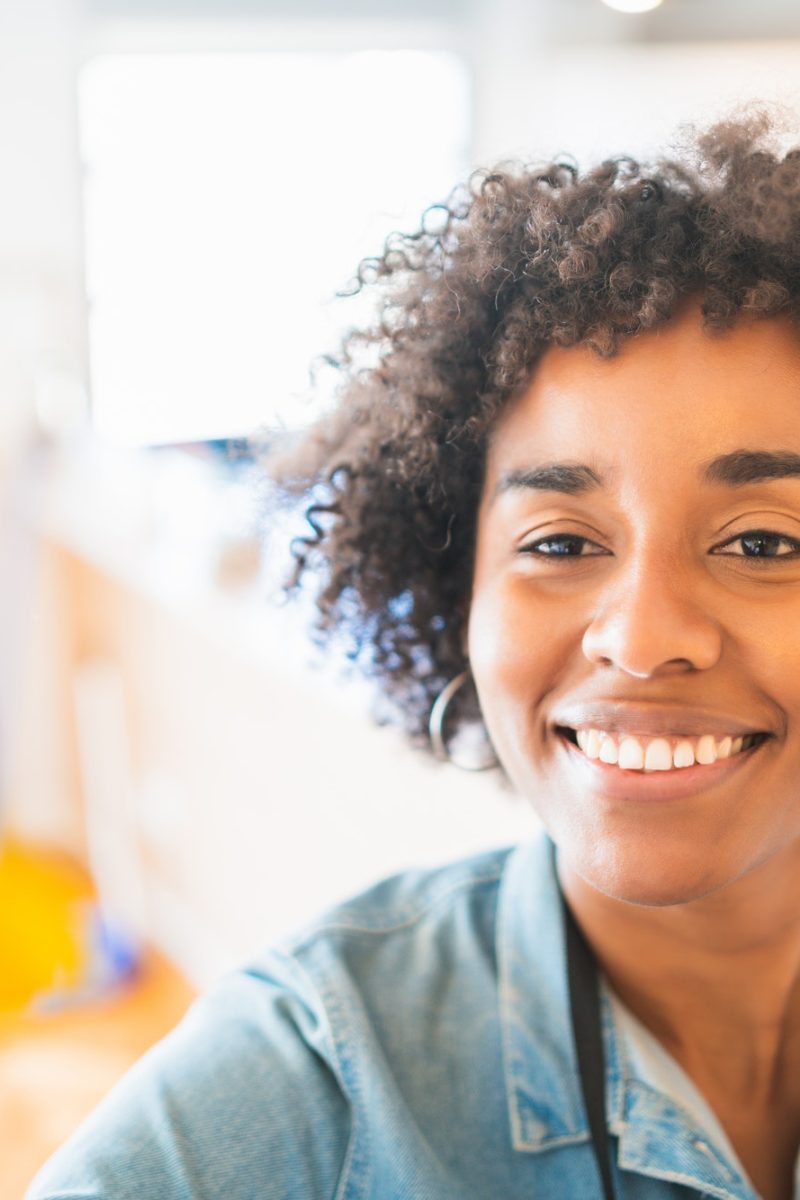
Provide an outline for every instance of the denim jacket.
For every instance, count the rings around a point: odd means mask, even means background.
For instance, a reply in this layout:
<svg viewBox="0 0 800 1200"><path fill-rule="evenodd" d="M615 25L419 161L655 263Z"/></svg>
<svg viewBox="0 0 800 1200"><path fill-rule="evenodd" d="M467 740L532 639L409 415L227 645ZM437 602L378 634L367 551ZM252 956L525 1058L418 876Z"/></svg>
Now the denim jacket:
<svg viewBox="0 0 800 1200"><path fill-rule="evenodd" d="M601 1195L578 1082L568 1010L562 916L550 842L542 836L513 850L493 851L441 869L405 872L334 908L314 925L225 979L194 1005L180 1025L133 1068L71 1140L42 1169L28 1192L28 1200L521 1200L593 1200ZM604 983L602 996L611 1156L619 1200L677 1200L698 1195L755 1200L755 1193L734 1160L683 1105L642 1077L614 1018L615 1006Z"/></svg>

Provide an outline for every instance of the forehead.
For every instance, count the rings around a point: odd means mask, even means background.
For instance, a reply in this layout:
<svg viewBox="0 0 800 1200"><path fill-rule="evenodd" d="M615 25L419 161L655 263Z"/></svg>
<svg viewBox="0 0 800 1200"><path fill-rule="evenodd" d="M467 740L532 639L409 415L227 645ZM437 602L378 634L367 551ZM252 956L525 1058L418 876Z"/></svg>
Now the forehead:
<svg viewBox="0 0 800 1200"><path fill-rule="evenodd" d="M658 463L661 480L692 472L716 455L742 448L800 450L800 335L789 319L743 320L722 335L704 332L698 306L693 305L663 327L626 339L614 359L602 359L588 347L551 348L542 356L525 391L511 401L495 426L490 442L487 466L487 485L493 486L502 472L548 460L573 460L592 465L611 484L628 476L653 477L653 466Z"/></svg>

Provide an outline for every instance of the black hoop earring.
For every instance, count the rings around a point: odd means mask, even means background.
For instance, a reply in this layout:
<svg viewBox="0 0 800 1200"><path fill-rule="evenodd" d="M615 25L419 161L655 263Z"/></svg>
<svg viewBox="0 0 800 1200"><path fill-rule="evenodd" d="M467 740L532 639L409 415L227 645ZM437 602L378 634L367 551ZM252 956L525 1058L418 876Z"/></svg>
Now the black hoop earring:
<svg viewBox="0 0 800 1200"><path fill-rule="evenodd" d="M443 729L446 713L453 698L471 676L469 670L465 670L453 678L436 697L431 709L428 726L429 736L434 755L439 761L450 762L462 769L472 771L481 771L495 768L498 764L496 757L492 751L492 760L475 764L458 761L451 756L444 738Z"/></svg>

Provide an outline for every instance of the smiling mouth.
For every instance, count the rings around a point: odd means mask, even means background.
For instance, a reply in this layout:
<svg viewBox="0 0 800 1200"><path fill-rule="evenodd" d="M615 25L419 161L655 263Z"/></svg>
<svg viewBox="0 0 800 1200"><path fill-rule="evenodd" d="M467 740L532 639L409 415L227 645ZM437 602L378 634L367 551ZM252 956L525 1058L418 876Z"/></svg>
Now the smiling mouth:
<svg viewBox="0 0 800 1200"><path fill-rule="evenodd" d="M555 726L556 732L588 760L629 773L641 775L661 774L675 774L690 768L707 768L724 760L741 758L768 740L771 735L765 732L755 733L736 738L726 737L717 740L709 734L699 738L679 737L640 737L624 734L610 734L600 730L577 730L564 726Z"/></svg>

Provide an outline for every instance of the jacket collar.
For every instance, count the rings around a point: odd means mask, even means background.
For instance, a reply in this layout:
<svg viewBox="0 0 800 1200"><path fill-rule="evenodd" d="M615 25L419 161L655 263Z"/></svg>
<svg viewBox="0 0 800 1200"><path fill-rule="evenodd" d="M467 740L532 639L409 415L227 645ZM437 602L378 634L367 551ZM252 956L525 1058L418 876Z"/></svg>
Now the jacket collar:
<svg viewBox="0 0 800 1200"><path fill-rule="evenodd" d="M553 844L542 834L514 850L507 861L500 890L497 924L499 1007L505 1085L513 1149L533 1153L589 1141L589 1131L583 1104L570 1020L564 926ZM606 1064L606 1108L609 1128L618 1138L618 1167L693 1187L724 1200L758 1200L751 1186L693 1124L689 1114L637 1075L617 1030L606 983L601 978L601 1005Z"/></svg>

